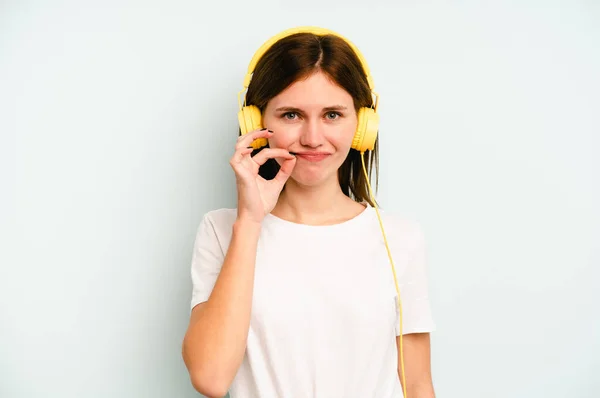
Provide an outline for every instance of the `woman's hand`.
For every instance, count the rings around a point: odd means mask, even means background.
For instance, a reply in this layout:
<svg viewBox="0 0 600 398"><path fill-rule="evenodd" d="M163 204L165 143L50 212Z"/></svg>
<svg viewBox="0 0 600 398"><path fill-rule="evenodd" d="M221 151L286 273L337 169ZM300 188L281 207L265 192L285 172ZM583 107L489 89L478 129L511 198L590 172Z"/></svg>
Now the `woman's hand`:
<svg viewBox="0 0 600 398"><path fill-rule="evenodd" d="M235 173L238 196L237 218L261 223L266 214L270 213L275 206L285 183L290 176L296 163L296 157L283 148L265 148L253 157L250 155L253 150L250 145L256 138L270 138L274 133L266 129L253 131L238 138L234 153L229 162ZM276 158L281 159L279 173L271 180L266 180L259 175L259 166L263 165L270 158Z"/></svg>

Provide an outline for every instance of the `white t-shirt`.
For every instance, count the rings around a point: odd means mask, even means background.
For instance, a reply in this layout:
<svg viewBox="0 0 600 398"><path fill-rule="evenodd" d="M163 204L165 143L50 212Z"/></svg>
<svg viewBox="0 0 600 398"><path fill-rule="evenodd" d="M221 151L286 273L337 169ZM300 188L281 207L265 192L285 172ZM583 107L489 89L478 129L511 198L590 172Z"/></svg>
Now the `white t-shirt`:
<svg viewBox="0 0 600 398"><path fill-rule="evenodd" d="M355 218L337 225L313 226L293 223L269 214L263 222L257 250L251 320L245 356L230 388L230 398L399 398L403 396L398 373L398 356L396 337L399 333L399 318L393 274L375 210L369 206ZM379 209L396 270L403 311L403 334L435 330L429 303L424 235L418 222L403 217L396 217ZM207 300L217 278L231 239L237 209L217 209L205 214L198 229L194 247L191 274L193 285L191 307Z"/></svg>

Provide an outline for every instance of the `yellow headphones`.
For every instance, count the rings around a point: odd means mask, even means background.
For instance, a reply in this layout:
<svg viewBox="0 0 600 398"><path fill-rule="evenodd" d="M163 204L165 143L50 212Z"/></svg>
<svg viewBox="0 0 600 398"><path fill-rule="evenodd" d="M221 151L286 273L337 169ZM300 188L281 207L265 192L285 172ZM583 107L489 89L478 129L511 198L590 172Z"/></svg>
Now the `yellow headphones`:
<svg viewBox="0 0 600 398"><path fill-rule="evenodd" d="M366 75L371 92L375 95L376 99L374 108L366 107L360 108L358 112L358 122L357 129L353 138L352 147L362 153L368 150L373 150L377 136L379 125L379 116L377 113L377 109L379 102L379 98L378 94L374 92L374 84L367 64L363 56L355 45L347 39L335 32L323 28L317 27L306 26L288 29L272 37L263 44L255 53L248 67L243 84L243 89L239 92L238 97L239 110L238 115L238 120L242 135L249 133L257 129L263 128L261 111L254 105L246 105L244 100L244 105L242 105L241 96L242 92L248 88L256 65L261 58L265 53L273 44L281 39L297 33L312 33L319 36L328 35L334 35L344 40L352 49L359 59ZM251 144L255 150L267 145L267 138L259 138Z"/></svg>
<svg viewBox="0 0 600 398"><path fill-rule="evenodd" d="M402 331L403 323L402 307L401 303L397 277L394 264L389 247L380 214L373 194L364 160L365 151L374 149L379 127L379 116L377 112L377 107L379 103L379 96L374 91L374 86L370 71L364 58L356 46L347 39L335 32L323 28L307 26L288 29L274 36L264 43L254 55L249 65L243 84L244 88L238 93L238 101L240 109L238 115L238 120L242 135L249 133L257 129L263 128L261 111L255 105L246 105L242 106L241 97L242 92L247 89L250 83L254 69L257 63L264 54L274 43L283 38L298 33L312 33L316 35L334 35L344 40L353 50L359 59L366 75L370 89L376 99L374 108L362 107L358 113L358 125L353 139L352 148L358 150L361 154L362 166L371 198L379 220L380 227L392 269L397 293L397 300L400 316L400 355L402 378L402 382L404 397L408 398L406 387L403 348L403 335ZM267 138L258 138L252 144L253 149L258 149L268 144Z"/></svg>

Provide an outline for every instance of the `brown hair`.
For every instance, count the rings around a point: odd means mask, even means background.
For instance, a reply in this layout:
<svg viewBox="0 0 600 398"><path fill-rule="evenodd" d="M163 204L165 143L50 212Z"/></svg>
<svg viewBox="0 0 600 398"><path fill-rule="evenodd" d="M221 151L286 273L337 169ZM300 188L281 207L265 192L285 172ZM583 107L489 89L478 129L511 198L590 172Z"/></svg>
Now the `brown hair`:
<svg viewBox="0 0 600 398"><path fill-rule="evenodd" d="M319 71L327 75L353 97L356 111L363 107L371 107L373 103L372 95L361 62L350 46L342 39L334 35L319 36L311 33L297 33L279 40L269 48L257 63L246 94L246 105L256 105L263 113L269 101L293 83ZM360 152L351 148L348 156L338 170L338 179L343 193L357 202L366 202L374 206L369 194L367 182L364 174ZM368 176L372 175L373 165L378 174L378 138L376 139L374 149L365 151L364 155ZM279 164L273 159L269 159L259 170L259 175L268 180L273 178L279 170ZM374 190L378 185L378 179L376 174ZM261 149L257 149L252 154L258 153Z"/></svg>

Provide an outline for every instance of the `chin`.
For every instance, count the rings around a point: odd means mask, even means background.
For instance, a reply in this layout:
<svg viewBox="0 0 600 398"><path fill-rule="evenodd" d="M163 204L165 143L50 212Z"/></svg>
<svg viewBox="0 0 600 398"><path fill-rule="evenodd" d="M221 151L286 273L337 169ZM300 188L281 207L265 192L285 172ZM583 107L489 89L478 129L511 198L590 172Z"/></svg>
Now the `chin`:
<svg viewBox="0 0 600 398"><path fill-rule="evenodd" d="M305 170L295 170L290 177L297 184L301 186L312 187L322 185L328 181L332 179L337 180L337 169L332 173L326 173L325 175L321 169L319 172L313 172Z"/></svg>

